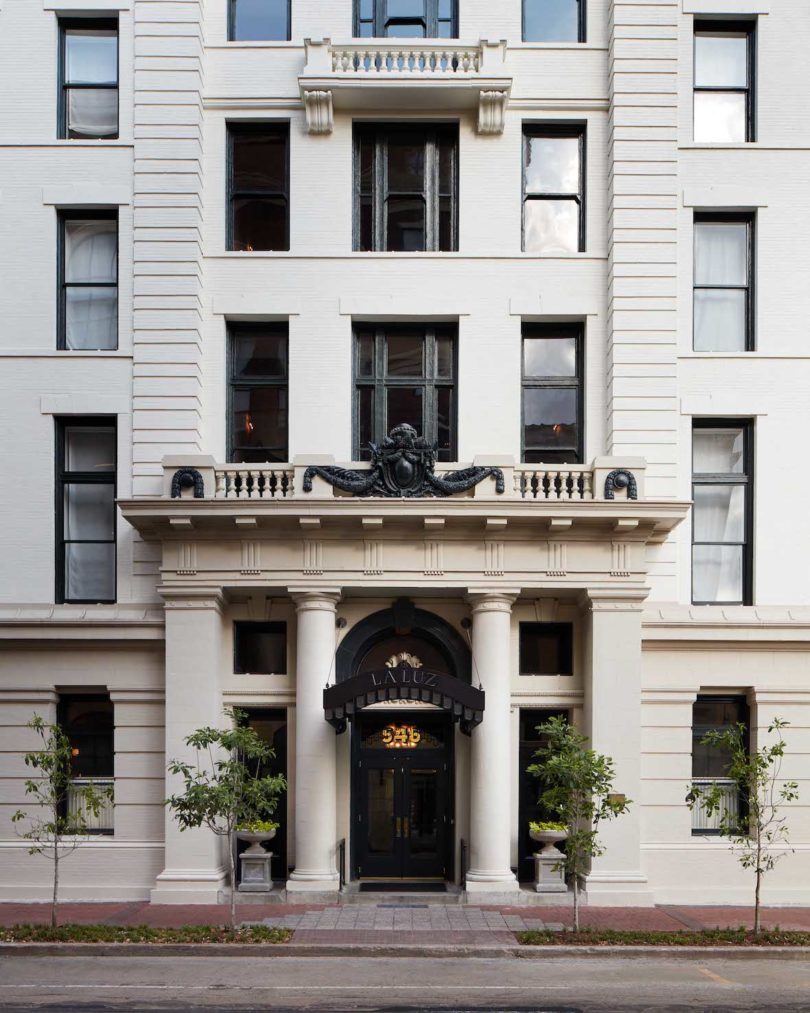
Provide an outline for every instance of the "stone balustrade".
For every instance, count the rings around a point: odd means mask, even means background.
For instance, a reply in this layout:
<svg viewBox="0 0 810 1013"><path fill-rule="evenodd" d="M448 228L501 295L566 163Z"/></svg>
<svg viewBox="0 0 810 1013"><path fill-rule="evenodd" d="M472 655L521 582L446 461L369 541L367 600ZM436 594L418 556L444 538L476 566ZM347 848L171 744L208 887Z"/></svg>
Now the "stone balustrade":
<svg viewBox="0 0 810 1013"><path fill-rule="evenodd" d="M388 75L392 74L436 76L441 75L479 73L481 62L481 46L461 46L444 43L440 45L419 42L402 44L402 39L394 43L353 43L349 45L331 47L331 58L332 70L338 74L351 74Z"/></svg>

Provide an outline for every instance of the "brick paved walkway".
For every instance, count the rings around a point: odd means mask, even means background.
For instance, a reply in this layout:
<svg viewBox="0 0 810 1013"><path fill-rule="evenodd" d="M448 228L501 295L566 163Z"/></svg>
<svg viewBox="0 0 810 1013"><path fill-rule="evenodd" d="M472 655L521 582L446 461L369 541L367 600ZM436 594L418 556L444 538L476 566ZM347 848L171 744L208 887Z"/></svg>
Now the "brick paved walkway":
<svg viewBox="0 0 810 1013"><path fill-rule="evenodd" d="M419 943L462 942L473 944L512 941L511 932L523 929L555 929L572 924L572 908L538 907L504 907L430 904L416 899L389 903L381 899L378 904L314 905L253 904L237 906L238 921L288 927L294 930L296 942ZM582 908L581 917L583 927L666 931L752 926L752 913L749 907L660 906L652 908ZM59 923L166 926L225 924L229 915L227 905L151 905L146 902L125 903L63 903L59 909ZM27 923L47 924L50 920L50 906L46 903L0 903L0 926ZM763 908L763 926L810 931L810 908Z"/></svg>

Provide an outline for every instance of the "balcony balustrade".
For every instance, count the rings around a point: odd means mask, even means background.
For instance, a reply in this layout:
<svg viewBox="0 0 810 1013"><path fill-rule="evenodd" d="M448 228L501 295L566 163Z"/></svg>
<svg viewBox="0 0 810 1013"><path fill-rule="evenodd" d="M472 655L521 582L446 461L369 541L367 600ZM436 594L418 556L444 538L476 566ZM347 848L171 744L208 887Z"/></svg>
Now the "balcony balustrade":
<svg viewBox="0 0 810 1013"><path fill-rule="evenodd" d="M424 112L478 107L478 130L484 134L503 133L505 111L512 85L512 78L506 68L506 43L502 41L467 43L444 40L354 40L348 43L333 44L330 39L306 39L306 65L299 79L301 95L306 110L308 130L312 133L331 133L334 109L357 110L415 109Z"/></svg>

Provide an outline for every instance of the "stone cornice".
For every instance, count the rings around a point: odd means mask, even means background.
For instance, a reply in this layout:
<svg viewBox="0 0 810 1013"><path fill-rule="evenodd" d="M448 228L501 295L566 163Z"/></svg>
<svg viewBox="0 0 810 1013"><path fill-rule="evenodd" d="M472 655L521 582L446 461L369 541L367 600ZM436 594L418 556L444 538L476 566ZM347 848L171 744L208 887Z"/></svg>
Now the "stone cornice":
<svg viewBox="0 0 810 1013"><path fill-rule="evenodd" d="M225 596L221 587L217 586L185 586L181 587L162 585L157 588L158 592L164 600L166 610L214 610L221 613L225 603Z"/></svg>
<svg viewBox="0 0 810 1013"><path fill-rule="evenodd" d="M89 638L107 640L121 639L130 640L162 640L164 636L164 613L161 605L107 605L91 606L22 604L0 606L0 639L82 639Z"/></svg>
<svg viewBox="0 0 810 1013"><path fill-rule="evenodd" d="M643 616L642 635L649 648L654 648L656 644L694 644L697 640L720 645L727 642L771 643L788 645L792 642L805 643L810 642L810 607L750 606L695 606L674 604L658 606L648 605Z"/></svg>
<svg viewBox="0 0 810 1013"><path fill-rule="evenodd" d="M645 588L615 588L601 589L590 587L579 596L579 603L583 611L598 612L643 612L644 603L648 596L649 590Z"/></svg>

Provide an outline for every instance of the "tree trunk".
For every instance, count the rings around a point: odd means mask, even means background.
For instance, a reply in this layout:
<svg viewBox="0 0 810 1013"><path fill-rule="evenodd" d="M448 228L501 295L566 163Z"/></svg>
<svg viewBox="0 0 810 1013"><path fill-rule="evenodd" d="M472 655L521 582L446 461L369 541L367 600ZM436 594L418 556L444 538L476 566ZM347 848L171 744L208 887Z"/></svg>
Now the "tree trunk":
<svg viewBox="0 0 810 1013"><path fill-rule="evenodd" d="M59 865L58 840L54 846L54 865L53 888L51 915L51 926L54 930L57 926L57 912L58 896L59 874Z"/></svg>
<svg viewBox="0 0 810 1013"><path fill-rule="evenodd" d="M761 835L758 827L757 832L757 853L756 874L755 897L754 920L754 933L757 937L760 932L760 903L762 872L762 852Z"/></svg>
<svg viewBox="0 0 810 1013"><path fill-rule="evenodd" d="M579 883L576 871L574 874L574 929L578 932L580 927L579 910Z"/></svg>
<svg viewBox="0 0 810 1013"><path fill-rule="evenodd" d="M231 929L235 931L236 925L236 885L235 872L234 845L233 834L229 833L227 837L230 871L231 898L230 901L230 921Z"/></svg>

